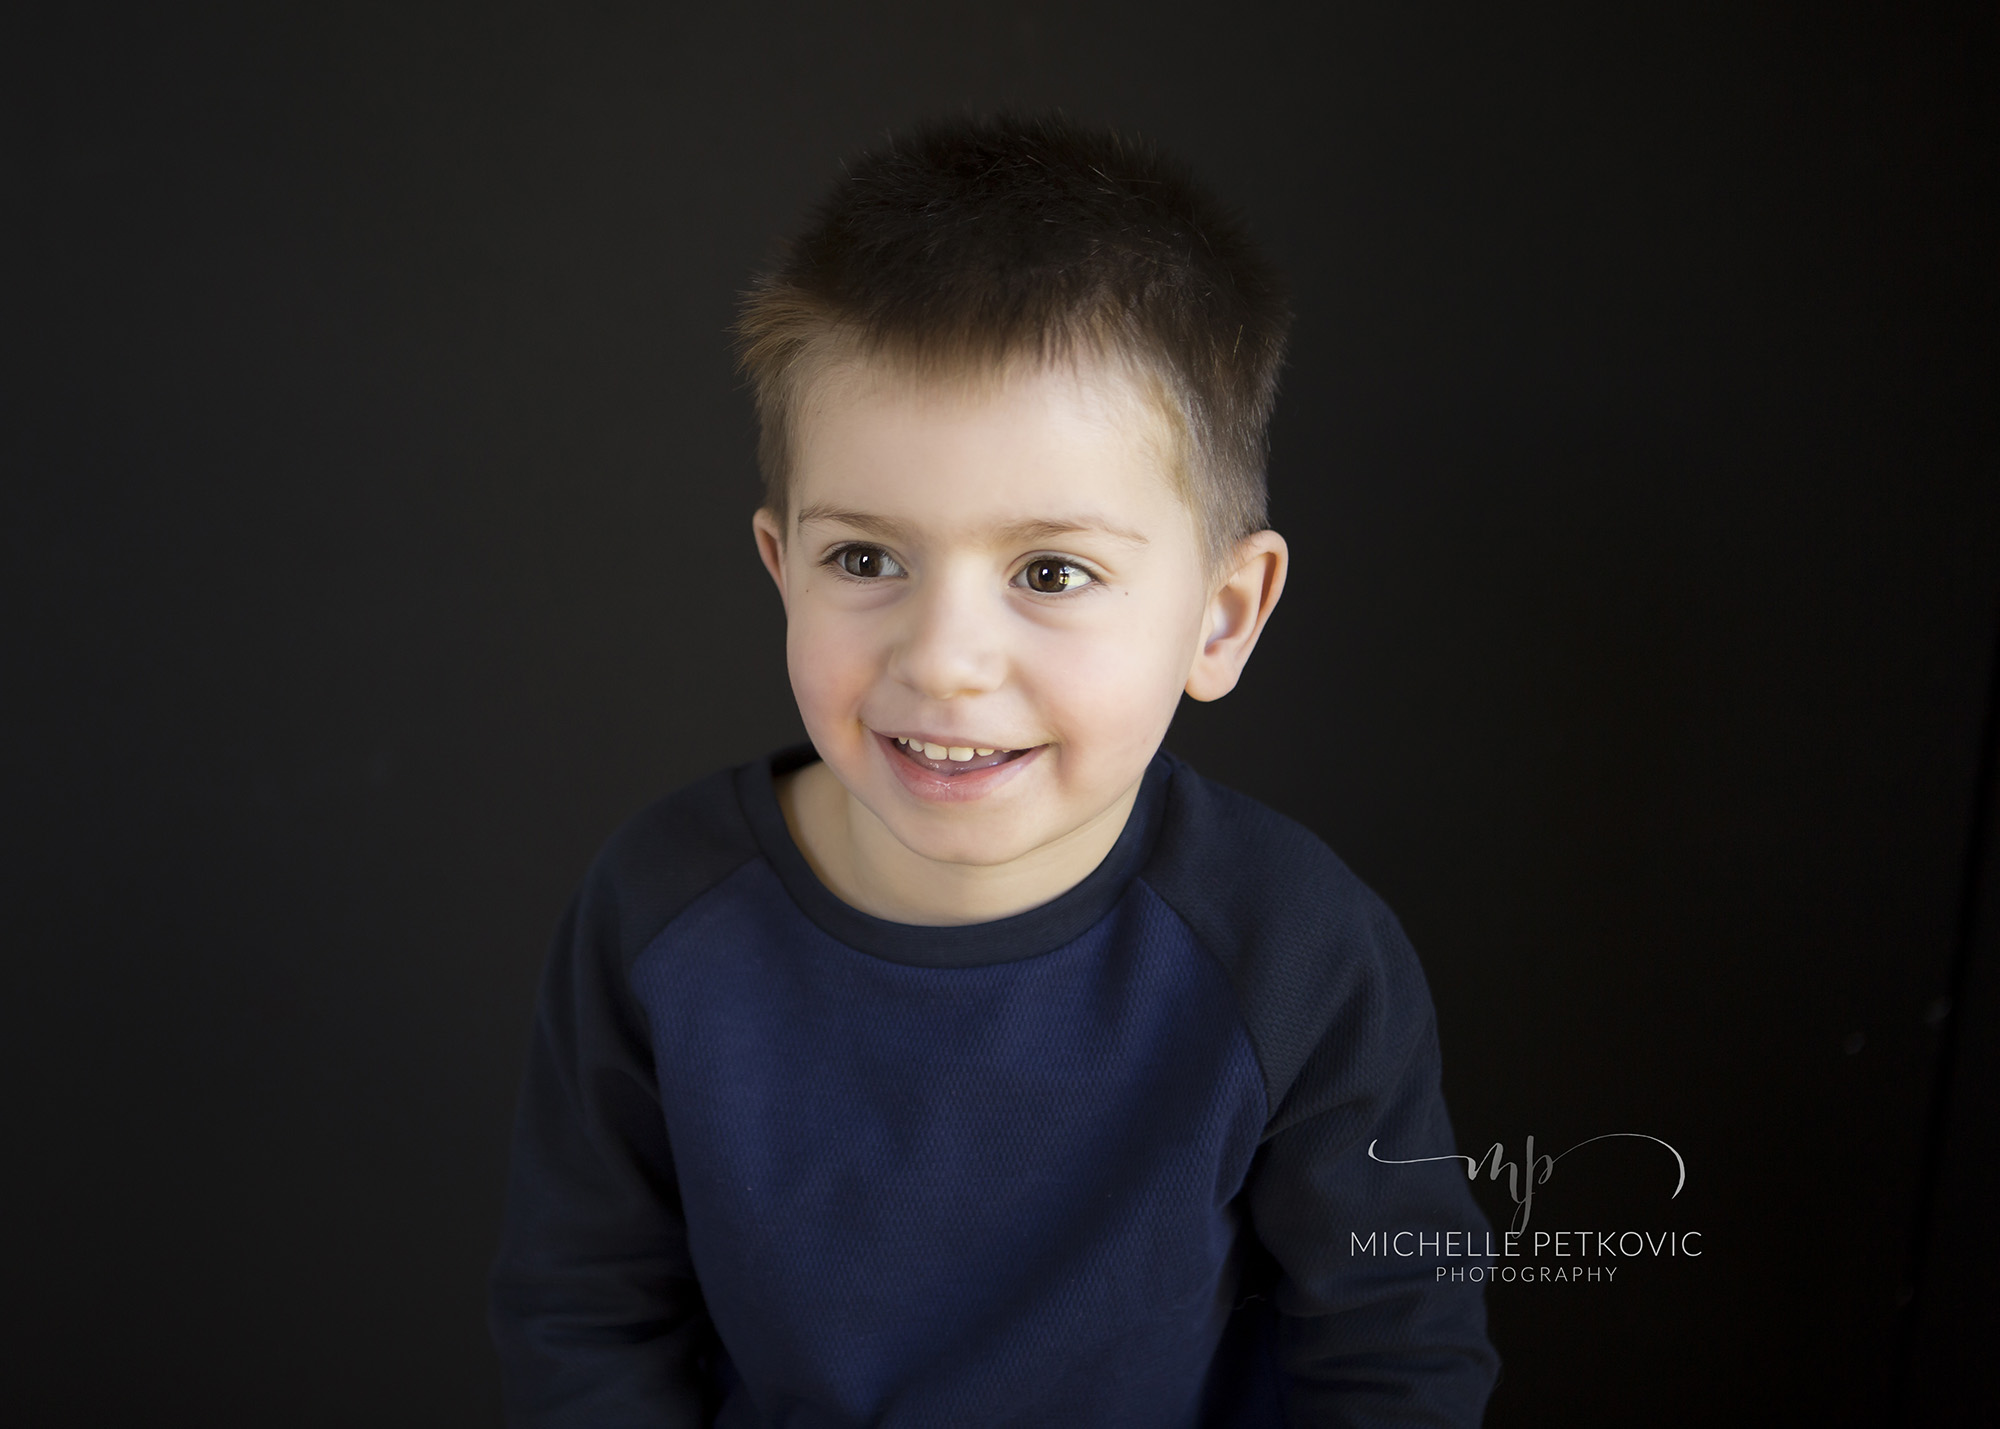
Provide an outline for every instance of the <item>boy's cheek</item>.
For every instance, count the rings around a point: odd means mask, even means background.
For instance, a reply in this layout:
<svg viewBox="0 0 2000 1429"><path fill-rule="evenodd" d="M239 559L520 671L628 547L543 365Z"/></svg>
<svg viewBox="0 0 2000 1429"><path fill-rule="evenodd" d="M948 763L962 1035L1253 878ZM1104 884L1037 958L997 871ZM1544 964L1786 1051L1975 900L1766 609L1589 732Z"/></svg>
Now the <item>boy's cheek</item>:
<svg viewBox="0 0 2000 1429"><path fill-rule="evenodd" d="M1051 663L1038 671L1034 701L1054 738L1062 745L1060 765L1064 782L1078 781L1078 789L1107 783L1121 787L1135 777L1154 753L1178 703L1180 685L1157 661L1128 654L1072 665Z"/></svg>
<svg viewBox="0 0 2000 1429"><path fill-rule="evenodd" d="M787 655L796 693L803 702L809 690L820 698L865 686L880 665L880 653L868 639L865 626L857 629L854 623L808 613L789 622L787 633Z"/></svg>
<svg viewBox="0 0 2000 1429"><path fill-rule="evenodd" d="M814 741L823 745L827 738L841 739L851 735L858 736L857 720L865 700L866 686L829 677L825 671L809 668L793 670L792 683L800 715Z"/></svg>
<svg viewBox="0 0 2000 1429"><path fill-rule="evenodd" d="M1070 703L1106 713L1107 717L1128 717L1156 705L1173 705L1186 678L1190 642L1175 641L1169 634L1146 623L1133 622L1124 628L1108 630L1089 639L1054 640L1035 652L1029 664L1039 682L1068 692Z"/></svg>

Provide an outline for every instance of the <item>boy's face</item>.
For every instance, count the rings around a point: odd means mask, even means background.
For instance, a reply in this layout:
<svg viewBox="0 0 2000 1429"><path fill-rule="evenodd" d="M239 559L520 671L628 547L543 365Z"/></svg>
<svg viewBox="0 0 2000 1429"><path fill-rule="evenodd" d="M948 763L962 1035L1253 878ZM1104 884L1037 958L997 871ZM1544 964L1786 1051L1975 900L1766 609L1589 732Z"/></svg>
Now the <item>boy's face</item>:
<svg viewBox="0 0 2000 1429"><path fill-rule="evenodd" d="M818 382L797 423L789 527L759 511L758 544L786 603L791 680L808 735L839 783L909 851L934 862L1003 865L1059 843L1127 801L1164 735L1183 688L1210 699L1232 685L1282 578L1282 544L1264 582L1269 594L1240 612L1207 581L1195 520L1163 468L1161 422L1125 383L1101 373L1027 369L978 385L921 384L868 364L848 364Z"/></svg>

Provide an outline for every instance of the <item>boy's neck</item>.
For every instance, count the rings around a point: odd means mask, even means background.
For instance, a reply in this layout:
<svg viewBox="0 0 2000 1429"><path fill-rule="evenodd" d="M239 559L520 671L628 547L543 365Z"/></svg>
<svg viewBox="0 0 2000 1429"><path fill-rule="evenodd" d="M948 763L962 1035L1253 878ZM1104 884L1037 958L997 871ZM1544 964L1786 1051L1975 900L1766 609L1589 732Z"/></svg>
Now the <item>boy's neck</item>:
<svg viewBox="0 0 2000 1429"><path fill-rule="evenodd" d="M843 902L872 916L904 924L947 926L988 922L1018 914L1052 901L1087 877L1113 848L1135 804L1143 776L1101 814L1060 839L1002 865L976 865L942 862L915 854L843 786L825 764L816 761L774 781L777 797L793 840L820 881Z"/></svg>

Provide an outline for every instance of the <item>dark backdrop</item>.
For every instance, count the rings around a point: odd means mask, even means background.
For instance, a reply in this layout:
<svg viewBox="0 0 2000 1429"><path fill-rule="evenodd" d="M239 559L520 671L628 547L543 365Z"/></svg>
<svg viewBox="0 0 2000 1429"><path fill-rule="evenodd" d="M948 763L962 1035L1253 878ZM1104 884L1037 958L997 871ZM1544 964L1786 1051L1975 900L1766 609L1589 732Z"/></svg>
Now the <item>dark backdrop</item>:
<svg viewBox="0 0 2000 1429"><path fill-rule="evenodd" d="M1977 901L1979 780L2000 587L2000 483L1995 480L1991 7L1388 4L1186 9L1095 1L997 6L363 5L15 13L6 27L5 532L7 1258L5 1415L16 1424L491 1425L498 1409L481 1311L514 1086L543 942L599 840L659 791L794 738L777 605L753 556L751 418L725 349L734 293L845 155L911 118L1019 101L1144 130L1196 162L1295 278L1299 323L1273 453L1274 512L1298 559L1287 600L1238 693L1182 714L1174 747L1319 831L1400 910L1431 972L1461 1146L1557 1149L1605 1131L1655 1134L1686 1156L1686 1190L1649 1142L1605 1142L1566 1161L1536 1201L1535 1227L1700 1231L1701 1258L1629 1262L1613 1285L1495 1287L1489 1303L1506 1367L1491 1424L1886 1423L1900 1397L1976 1422L1967 1347L1992 1345L1993 905Z"/></svg>

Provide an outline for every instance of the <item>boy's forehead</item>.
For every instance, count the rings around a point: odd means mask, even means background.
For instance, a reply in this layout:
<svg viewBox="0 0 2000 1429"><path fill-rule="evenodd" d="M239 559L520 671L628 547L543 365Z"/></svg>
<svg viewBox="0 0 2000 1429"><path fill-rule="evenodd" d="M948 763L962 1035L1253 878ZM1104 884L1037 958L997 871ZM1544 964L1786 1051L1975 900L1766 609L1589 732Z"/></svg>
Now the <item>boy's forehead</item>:
<svg viewBox="0 0 2000 1429"><path fill-rule="evenodd" d="M1176 481L1171 424L1134 380L1102 364L1018 365L934 374L890 362L851 360L823 370L805 393L798 412L791 501L797 524L824 521L834 514L956 516L1055 526L1089 524L1131 535L1188 515Z"/></svg>

